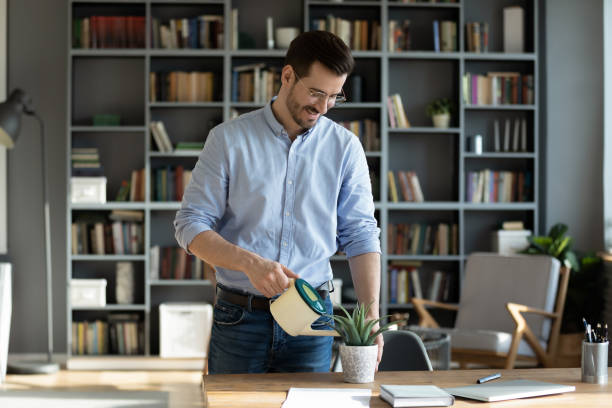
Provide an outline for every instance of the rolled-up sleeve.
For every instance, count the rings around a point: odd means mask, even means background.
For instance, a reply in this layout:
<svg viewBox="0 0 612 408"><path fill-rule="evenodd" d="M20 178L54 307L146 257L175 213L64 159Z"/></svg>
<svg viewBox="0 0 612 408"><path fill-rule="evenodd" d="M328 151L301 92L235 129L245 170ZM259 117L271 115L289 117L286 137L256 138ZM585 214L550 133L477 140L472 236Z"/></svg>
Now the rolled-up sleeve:
<svg viewBox="0 0 612 408"><path fill-rule="evenodd" d="M212 129L208 136L204 147L192 172L191 179L184 193L180 209L177 213L174 222L176 241L189 253L188 248L191 242L199 233L209 230L215 230L219 219L223 216L226 205L229 179L227 151L224 146L224 140Z"/></svg>
<svg viewBox="0 0 612 408"><path fill-rule="evenodd" d="M374 216L374 204L372 194L370 177L366 158L362 148L355 137L355 143L351 143L350 152L338 199L338 240L341 249L350 257L372 252L381 252L380 243L380 230L377 226L377 222Z"/></svg>

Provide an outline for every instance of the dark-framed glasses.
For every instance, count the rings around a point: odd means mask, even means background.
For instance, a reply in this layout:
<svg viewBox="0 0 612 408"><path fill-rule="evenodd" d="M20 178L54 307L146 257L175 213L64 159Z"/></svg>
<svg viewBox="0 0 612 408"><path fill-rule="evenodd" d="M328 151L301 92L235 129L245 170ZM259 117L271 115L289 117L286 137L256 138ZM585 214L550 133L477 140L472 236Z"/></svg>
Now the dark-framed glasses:
<svg viewBox="0 0 612 408"><path fill-rule="evenodd" d="M327 106L332 106L339 105L347 101L347 98L342 88L340 93L333 95L329 95L322 91L306 87L306 86L302 81L298 74L294 70L294 73L299 83L306 89L309 94L311 98L315 99L319 102L326 102Z"/></svg>

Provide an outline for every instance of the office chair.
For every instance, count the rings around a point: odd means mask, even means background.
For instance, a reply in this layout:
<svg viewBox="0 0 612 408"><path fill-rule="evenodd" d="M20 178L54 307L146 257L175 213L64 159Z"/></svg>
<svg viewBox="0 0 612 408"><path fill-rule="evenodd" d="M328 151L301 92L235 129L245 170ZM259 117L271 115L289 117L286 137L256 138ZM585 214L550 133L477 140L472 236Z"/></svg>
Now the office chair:
<svg viewBox="0 0 612 408"><path fill-rule="evenodd" d="M388 331L383 333L384 345L384 349L382 359L379 365L379 371L433 371L432 366L424 345L419 336L412 332L404 330L399 330L395 331Z"/></svg>

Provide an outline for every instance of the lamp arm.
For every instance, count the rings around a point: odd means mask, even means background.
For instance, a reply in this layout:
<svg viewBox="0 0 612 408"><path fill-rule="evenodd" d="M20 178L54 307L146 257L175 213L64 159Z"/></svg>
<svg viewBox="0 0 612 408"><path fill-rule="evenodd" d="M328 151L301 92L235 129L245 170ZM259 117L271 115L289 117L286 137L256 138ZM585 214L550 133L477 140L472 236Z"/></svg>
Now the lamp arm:
<svg viewBox="0 0 612 408"><path fill-rule="evenodd" d="M46 144L44 129L44 124L42 118L32 110L26 110L25 113L35 117L39 123L40 127L41 149L41 170L43 182L43 194L44 204L43 208L45 249L46 287L47 309L48 348L48 361L52 362L53 344L53 327L52 284L53 286L52 277L51 244L50 225L50 211L48 195L48 181L46 151Z"/></svg>

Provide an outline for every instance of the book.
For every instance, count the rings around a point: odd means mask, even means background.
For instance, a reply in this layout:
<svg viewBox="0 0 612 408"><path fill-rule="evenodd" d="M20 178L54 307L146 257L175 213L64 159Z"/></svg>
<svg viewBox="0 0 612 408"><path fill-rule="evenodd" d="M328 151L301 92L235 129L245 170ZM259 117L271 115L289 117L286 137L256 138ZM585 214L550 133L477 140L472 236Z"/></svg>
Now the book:
<svg viewBox="0 0 612 408"><path fill-rule="evenodd" d="M524 230L524 223L521 221L504 221L502 224L502 229L505 230Z"/></svg>
<svg viewBox="0 0 612 408"><path fill-rule="evenodd" d="M394 173L394 172L390 170L388 171L389 191L390 197L392 202L398 202L399 200L398 192Z"/></svg>
<svg viewBox="0 0 612 408"><path fill-rule="evenodd" d="M413 296L417 298L423 298L422 288L421 287L419 273L418 269L414 268L413 267L410 271L410 280L413 290Z"/></svg>
<svg viewBox="0 0 612 408"><path fill-rule="evenodd" d="M444 390L434 385L390 385L382 384L380 387L380 398L384 400L394 407L414 407L437 406L451 406L454 402L454 397Z"/></svg>
<svg viewBox="0 0 612 408"><path fill-rule="evenodd" d="M510 151L510 119L506 119L504 123L504 134L503 151L507 152Z"/></svg>
<svg viewBox="0 0 612 408"><path fill-rule="evenodd" d="M440 25L438 20L434 20L433 22L433 26L434 46L434 51L436 52L440 52L440 29L439 27Z"/></svg>
<svg viewBox="0 0 612 408"><path fill-rule="evenodd" d="M481 401L490 402L532 397L539 396L556 394L575 391L575 386L558 384L528 380L512 380L510 381L500 381L481 384L476 384L459 387L447 388L445 390L452 395Z"/></svg>
<svg viewBox="0 0 612 408"><path fill-rule="evenodd" d="M525 118L521 118L521 144L520 149L523 153L527 151L527 123Z"/></svg>
<svg viewBox="0 0 612 408"><path fill-rule="evenodd" d="M513 145L512 149L515 153L519 151L519 147L520 127L520 120L521 119L517 118L515 119L514 128Z"/></svg>
<svg viewBox="0 0 612 408"><path fill-rule="evenodd" d="M509 53L524 53L524 34L525 30L524 26L525 16L525 10L520 6L503 7L503 36L504 52Z"/></svg>

